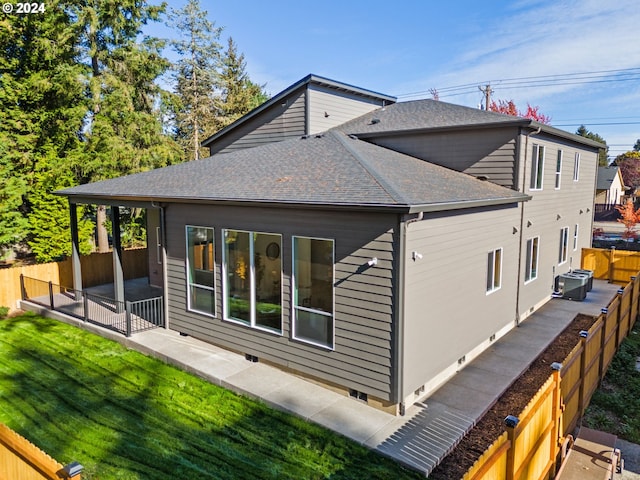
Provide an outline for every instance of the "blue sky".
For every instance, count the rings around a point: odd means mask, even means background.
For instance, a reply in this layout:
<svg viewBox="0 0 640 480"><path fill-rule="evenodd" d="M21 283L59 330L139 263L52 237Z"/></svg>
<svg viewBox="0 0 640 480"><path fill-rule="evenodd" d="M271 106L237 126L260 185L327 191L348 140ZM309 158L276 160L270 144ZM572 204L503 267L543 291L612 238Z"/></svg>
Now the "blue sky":
<svg viewBox="0 0 640 480"><path fill-rule="evenodd" d="M223 28L222 41L232 36L246 58L248 74L254 82L265 84L268 93L275 94L310 73L398 97L399 101L430 97L430 89L438 89L442 101L475 107L483 100L478 86L491 83L494 99L513 100L522 111L528 103L539 106L541 112L551 117L551 124L572 132L582 123L606 139L612 156L631 149L640 134L640 9L636 0L531 0L527 1L401 0L395 2L372 0L326 0L322 2L231 0L221 1L201 0L201 5L215 25ZM171 37L172 32L157 25L146 29L152 34ZM169 7L179 8L184 2L175 0ZM460 85L467 86L456 90L448 89Z"/></svg>

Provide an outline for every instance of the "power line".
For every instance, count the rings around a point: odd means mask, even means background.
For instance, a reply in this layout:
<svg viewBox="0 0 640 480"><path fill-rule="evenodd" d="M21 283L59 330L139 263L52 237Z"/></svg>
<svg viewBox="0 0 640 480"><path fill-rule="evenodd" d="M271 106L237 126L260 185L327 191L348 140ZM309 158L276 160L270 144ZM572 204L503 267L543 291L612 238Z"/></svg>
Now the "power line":
<svg viewBox="0 0 640 480"><path fill-rule="evenodd" d="M623 69L592 71L538 76L520 77L470 83L428 90L395 95L398 97L407 97L422 96L427 94L436 89L440 97L447 97L468 94L477 88L479 84L483 84L487 85L494 84L506 89L523 88L531 88L547 86L558 86L597 83L640 81L640 67Z"/></svg>
<svg viewBox="0 0 640 480"><path fill-rule="evenodd" d="M558 127L563 126L578 126L585 125L594 126L592 125L599 126L622 125L640 125L640 121L635 122L613 122L595 123L585 122L577 123L573 123L557 124L555 123L552 125Z"/></svg>

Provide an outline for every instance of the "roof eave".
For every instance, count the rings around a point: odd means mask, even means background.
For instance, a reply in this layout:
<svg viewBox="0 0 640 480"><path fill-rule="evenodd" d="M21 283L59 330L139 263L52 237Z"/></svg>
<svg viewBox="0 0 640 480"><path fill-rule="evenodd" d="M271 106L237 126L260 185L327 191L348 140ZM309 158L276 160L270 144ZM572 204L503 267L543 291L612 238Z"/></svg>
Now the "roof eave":
<svg viewBox="0 0 640 480"><path fill-rule="evenodd" d="M511 204L528 201L532 199L528 194L516 197L507 197L461 201L438 203L432 203L420 205L411 205L408 213L416 213L425 212L423 213L455 210L471 208L477 208L491 206L497 206Z"/></svg>
<svg viewBox="0 0 640 480"><path fill-rule="evenodd" d="M410 129L394 130L384 131L386 130L381 130L374 132L347 132L350 134L362 139L370 138L382 135L387 136L397 136L418 133L452 131L459 131L472 129L485 129L509 127L525 127L529 125L530 121L525 119L524 121L521 120L496 122L476 124L463 124L438 127L427 127Z"/></svg>
<svg viewBox="0 0 640 480"><path fill-rule="evenodd" d="M525 195L514 197L492 198L488 199L420 204L395 204L373 203L369 204L309 202L263 200L222 199L206 199L195 197L158 197L127 195L75 194L58 191L54 194L68 197L70 203L79 204L103 204L123 206L133 206L143 204L152 206L171 203L179 203L234 206L256 206L282 208L319 209L405 213L431 212L504 205L530 200L531 196Z"/></svg>
<svg viewBox="0 0 640 480"><path fill-rule="evenodd" d="M603 149L607 147L606 145L582 136L565 131L552 126L524 118L516 118L512 121L508 121L492 122L476 124L470 123L437 127L429 127L410 129L385 131L381 130L374 132L359 132L351 131L348 133L362 139L371 138L383 135L386 136L399 136L403 135L428 132L433 133L449 131L457 131L473 129L486 129L510 127L514 127L529 128L533 130L541 129L541 131L558 137L574 141L583 145L598 149Z"/></svg>

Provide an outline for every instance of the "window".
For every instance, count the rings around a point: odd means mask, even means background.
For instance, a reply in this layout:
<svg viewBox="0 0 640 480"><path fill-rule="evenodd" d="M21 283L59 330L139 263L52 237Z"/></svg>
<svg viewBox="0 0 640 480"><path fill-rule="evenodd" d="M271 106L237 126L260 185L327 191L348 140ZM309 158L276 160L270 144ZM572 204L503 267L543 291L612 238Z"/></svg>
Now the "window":
<svg viewBox="0 0 640 480"><path fill-rule="evenodd" d="M297 339L328 348L334 348L334 241L330 240L300 237L293 236L293 336Z"/></svg>
<svg viewBox="0 0 640 480"><path fill-rule="evenodd" d="M560 234L559 262L557 263L562 264L567 261L568 247L568 239L569 227L562 227Z"/></svg>
<svg viewBox="0 0 640 480"><path fill-rule="evenodd" d="M580 158L580 153L575 153L574 162L574 167L573 180L578 182L579 178Z"/></svg>
<svg viewBox="0 0 640 480"><path fill-rule="evenodd" d="M539 237L535 237L527 240L526 249L526 262L525 279L525 283L533 280L537 278L538 259L539 243Z"/></svg>
<svg viewBox="0 0 640 480"><path fill-rule="evenodd" d="M224 319L239 322L249 326L282 333L282 302L281 279L282 273L281 246L281 235L274 234L229 230L224 229L223 234L224 247L223 255Z"/></svg>
<svg viewBox="0 0 640 480"><path fill-rule="evenodd" d="M578 246L578 234L579 228L578 224L575 224L574 230L573 245L573 249L574 251L577 250Z"/></svg>
<svg viewBox="0 0 640 480"><path fill-rule="evenodd" d="M543 186L544 160L545 148L546 147L534 144L533 146L532 163L531 183L530 188L532 190L542 190Z"/></svg>
<svg viewBox="0 0 640 480"><path fill-rule="evenodd" d="M495 250L488 252L487 263L487 275L486 292L491 293L501 288L501 278L502 256L502 248L500 248Z"/></svg>
<svg viewBox="0 0 640 480"><path fill-rule="evenodd" d="M560 189L561 185L561 181L562 161L563 154L562 150L558 150L557 157L556 165L555 178L555 189Z"/></svg>
<svg viewBox="0 0 640 480"><path fill-rule="evenodd" d="M213 228L204 227L186 226L187 261L187 309L215 316L214 257L214 233Z"/></svg>

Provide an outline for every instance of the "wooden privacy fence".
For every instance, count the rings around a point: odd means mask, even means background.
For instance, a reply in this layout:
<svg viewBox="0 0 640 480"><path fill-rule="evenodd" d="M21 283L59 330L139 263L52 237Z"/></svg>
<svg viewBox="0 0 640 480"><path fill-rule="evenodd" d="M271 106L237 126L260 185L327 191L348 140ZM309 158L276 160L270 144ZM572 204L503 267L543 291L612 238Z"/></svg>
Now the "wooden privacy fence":
<svg viewBox="0 0 640 480"><path fill-rule="evenodd" d="M610 249L584 248L582 252L581 268L594 271L594 278L598 279L607 280L612 283L626 284L631 276L636 274L640 269L640 252L634 251L619 250L614 248Z"/></svg>
<svg viewBox="0 0 640 480"><path fill-rule="evenodd" d="M73 283L71 259L67 259L63 261L0 269L0 306L7 306L12 311L16 309L16 302L21 299L20 275L41 280L49 281L55 284L70 287ZM87 256L80 256L81 263L83 286L89 287L113 282L113 258L111 252L105 253L93 253ZM125 280L144 277L148 276L147 248L123 250L123 265Z"/></svg>
<svg viewBox="0 0 640 480"><path fill-rule="evenodd" d="M551 366L553 370L548 379L519 415L505 418L506 431L489 447L464 476L462 480L541 480L553 477L562 459L565 442L584 414L591 398L605 374L619 346L636 322L640 306L640 271L624 288L620 288L617 294L602 312L588 331L582 331L576 345L564 360Z"/></svg>
<svg viewBox="0 0 640 480"><path fill-rule="evenodd" d="M59 480L66 477L75 480L80 480L81 476L79 474L72 477L65 476L63 472L63 466L44 452L5 425L0 423L0 479L41 480Z"/></svg>

